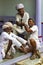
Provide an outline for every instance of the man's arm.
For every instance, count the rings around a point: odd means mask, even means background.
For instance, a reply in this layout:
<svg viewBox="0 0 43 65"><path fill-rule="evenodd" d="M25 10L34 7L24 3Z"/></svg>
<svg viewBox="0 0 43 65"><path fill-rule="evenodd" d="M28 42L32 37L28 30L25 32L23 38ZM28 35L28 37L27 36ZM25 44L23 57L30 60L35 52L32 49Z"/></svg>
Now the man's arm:
<svg viewBox="0 0 43 65"><path fill-rule="evenodd" d="M12 43L12 41L10 39L8 45L5 55L6 53L5 57L6 56L11 47Z"/></svg>
<svg viewBox="0 0 43 65"><path fill-rule="evenodd" d="M34 32L25 24L24 23L25 30L28 32Z"/></svg>
<svg viewBox="0 0 43 65"><path fill-rule="evenodd" d="M21 27L22 30L23 28L23 22L21 20L20 22L16 22L17 25Z"/></svg>
<svg viewBox="0 0 43 65"><path fill-rule="evenodd" d="M21 22L16 21L16 24L19 26L23 25L21 23Z"/></svg>

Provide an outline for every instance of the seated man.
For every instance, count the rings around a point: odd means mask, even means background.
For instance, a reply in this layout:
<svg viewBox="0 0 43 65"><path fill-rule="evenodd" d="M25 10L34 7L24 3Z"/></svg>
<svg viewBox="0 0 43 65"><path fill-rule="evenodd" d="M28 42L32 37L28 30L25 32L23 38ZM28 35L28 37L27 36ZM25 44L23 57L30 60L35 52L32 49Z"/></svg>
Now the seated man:
<svg viewBox="0 0 43 65"><path fill-rule="evenodd" d="M25 53L27 53L26 47L25 49L24 46L21 44L26 44L27 42L27 41L23 39L20 37L19 37L12 33L12 27L13 27L12 23L8 22L7 22L3 25L2 29L3 27L3 31L1 35L1 41L3 44L9 42L6 53L5 57L6 57L9 50L12 44L13 44L21 51Z"/></svg>
<svg viewBox="0 0 43 65"><path fill-rule="evenodd" d="M37 50L40 48L40 43L38 37L38 28L36 24L35 26L35 23L33 19L31 18L30 17L28 21L29 27L27 25L23 23L24 26L26 31L30 34L29 38L28 39L28 43L31 43L29 44L30 48L29 47L28 52L32 52L32 56L31 59L33 59L37 57L41 57L40 56Z"/></svg>
<svg viewBox="0 0 43 65"><path fill-rule="evenodd" d="M2 53L2 43L0 43L0 62L4 61L3 60ZM1 41L0 40L0 42L1 42Z"/></svg>
<svg viewBox="0 0 43 65"><path fill-rule="evenodd" d="M24 5L22 3L17 4L16 9L17 10L17 14L16 14L16 24L17 24L17 29L15 29L18 34L18 37L19 35L25 39L27 39L28 36L26 30L24 29L24 27L22 24L23 22L28 25L29 13L26 12L24 9ZM19 29L17 30L17 29ZM19 30L19 31L18 30ZM20 32L21 31L21 32Z"/></svg>

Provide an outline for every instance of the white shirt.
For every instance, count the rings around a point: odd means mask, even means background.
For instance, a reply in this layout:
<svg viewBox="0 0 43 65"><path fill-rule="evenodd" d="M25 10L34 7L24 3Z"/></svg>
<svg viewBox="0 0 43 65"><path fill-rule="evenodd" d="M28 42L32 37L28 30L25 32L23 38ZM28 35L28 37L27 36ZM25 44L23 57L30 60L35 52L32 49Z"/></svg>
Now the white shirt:
<svg viewBox="0 0 43 65"><path fill-rule="evenodd" d="M16 37L17 38L19 37L17 36L11 32L9 35L7 32L2 32L1 37L0 43L1 42L5 44L6 43L10 40L15 41Z"/></svg>
<svg viewBox="0 0 43 65"><path fill-rule="evenodd" d="M37 25L33 25L30 29L33 31L30 35L29 39L34 39L36 41L37 47L40 47L40 44L38 36L38 29Z"/></svg>
<svg viewBox="0 0 43 65"><path fill-rule="evenodd" d="M21 20L22 18L22 22L23 22L28 25L29 14L26 12L24 12L24 14L23 19L18 13L16 16L16 20L17 22L21 22ZM22 29L25 31L24 25ZM21 29L20 25L19 27L18 25L17 27Z"/></svg>
<svg viewBox="0 0 43 65"><path fill-rule="evenodd" d="M21 42L22 43L26 44L27 41L16 35L11 32L9 35L7 32L2 32L1 37L0 43L4 44L8 43L9 40L12 40L12 43L18 47L18 49L21 45L22 46Z"/></svg>
<svg viewBox="0 0 43 65"><path fill-rule="evenodd" d="M0 37L0 45L2 52L1 50L3 58L5 57L5 55L4 44L8 44L9 40L14 40L14 41L16 40L12 38L14 37L9 36L11 35L6 32L2 32L1 36ZM11 48L14 52L13 47L11 47Z"/></svg>
<svg viewBox="0 0 43 65"><path fill-rule="evenodd" d="M12 38L7 32L2 32L1 37L1 38L0 42L4 44L8 42L8 41L13 39Z"/></svg>
<svg viewBox="0 0 43 65"><path fill-rule="evenodd" d="M38 40L38 29L37 25L33 25L30 29L33 31L30 35L30 38L37 40Z"/></svg>

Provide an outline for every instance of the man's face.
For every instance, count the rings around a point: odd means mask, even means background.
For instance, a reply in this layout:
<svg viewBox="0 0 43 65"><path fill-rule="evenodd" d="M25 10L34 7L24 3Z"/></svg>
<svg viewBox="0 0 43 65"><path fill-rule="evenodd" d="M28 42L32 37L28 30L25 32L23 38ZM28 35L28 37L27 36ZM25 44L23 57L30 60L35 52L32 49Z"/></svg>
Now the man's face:
<svg viewBox="0 0 43 65"><path fill-rule="evenodd" d="M28 23L31 28L34 24L35 23L31 20L29 20Z"/></svg>
<svg viewBox="0 0 43 65"><path fill-rule="evenodd" d="M24 14L24 8L20 8L22 9L18 9L19 14L22 15Z"/></svg>
<svg viewBox="0 0 43 65"><path fill-rule="evenodd" d="M9 28L6 28L6 32L11 32L11 27L7 27Z"/></svg>

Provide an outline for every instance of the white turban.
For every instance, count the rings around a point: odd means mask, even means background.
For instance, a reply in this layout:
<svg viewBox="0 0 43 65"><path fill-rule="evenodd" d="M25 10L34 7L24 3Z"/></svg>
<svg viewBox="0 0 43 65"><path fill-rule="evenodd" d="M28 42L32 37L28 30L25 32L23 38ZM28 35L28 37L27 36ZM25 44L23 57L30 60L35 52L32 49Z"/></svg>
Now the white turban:
<svg viewBox="0 0 43 65"><path fill-rule="evenodd" d="M13 28L13 24L11 22L7 22L4 24L9 26L9 27Z"/></svg>
<svg viewBox="0 0 43 65"><path fill-rule="evenodd" d="M3 25L2 28L3 29L9 28L9 25Z"/></svg>
<svg viewBox="0 0 43 65"><path fill-rule="evenodd" d="M17 4L16 7L17 10L25 7L24 6L21 2L20 4Z"/></svg>

